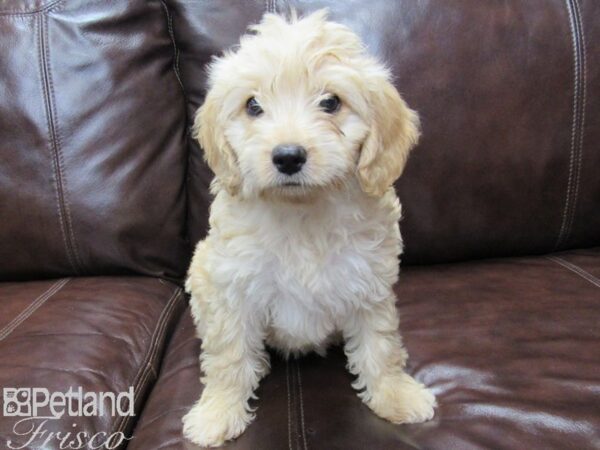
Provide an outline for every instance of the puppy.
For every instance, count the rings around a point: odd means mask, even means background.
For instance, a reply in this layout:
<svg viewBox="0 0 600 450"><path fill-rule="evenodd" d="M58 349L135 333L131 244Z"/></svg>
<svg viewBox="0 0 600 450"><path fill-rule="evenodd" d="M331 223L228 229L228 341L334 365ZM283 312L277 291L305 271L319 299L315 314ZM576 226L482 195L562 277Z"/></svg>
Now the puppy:
<svg viewBox="0 0 600 450"><path fill-rule="evenodd" d="M248 401L270 367L266 344L288 355L324 350L333 334L340 333L344 338L349 370L357 377L353 385L362 401L378 415L395 423L414 423L430 419L434 415L435 397L404 371L407 355L401 340L393 286L398 277L402 240L399 232L400 204L392 184L401 174L410 150L419 137L418 115L408 107L391 83L389 70L367 54L359 38L346 27L326 20L326 12L320 11L301 19L268 15L242 39L239 47L211 63L208 96L195 117L195 133L216 176L210 188L215 196L211 209L209 234L196 248L186 283L198 336L202 339L200 361L204 388L201 398L184 418L184 436L202 446L218 446L242 433L253 417Z"/></svg>

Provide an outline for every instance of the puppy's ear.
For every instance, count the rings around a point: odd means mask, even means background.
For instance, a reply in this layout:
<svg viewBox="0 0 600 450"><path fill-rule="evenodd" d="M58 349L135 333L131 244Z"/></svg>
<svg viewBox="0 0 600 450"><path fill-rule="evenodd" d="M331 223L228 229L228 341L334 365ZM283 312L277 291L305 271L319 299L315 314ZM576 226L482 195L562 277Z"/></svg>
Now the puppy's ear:
<svg viewBox="0 0 600 450"><path fill-rule="evenodd" d="M393 85L385 79L371 94L371 127L369 133L362 146L357 169L357 175L362 189L368 194L381 197L402 173L408 157L409 152L416 144L420 134L419 119L417 113L409 108Z"/></svg>
<svg viewBox="0 0 600 450"><path fill-rule="evenodd" d="M207 95L204 103L196 113L193 128L193 135L199 142L204 152L204 157L209 166L215 174L221 185L228 191L230 195L235 195L239 190L241 183L241 176L236 156L225 135L221 118L220 103L216 95L210 90Z"/></svg>

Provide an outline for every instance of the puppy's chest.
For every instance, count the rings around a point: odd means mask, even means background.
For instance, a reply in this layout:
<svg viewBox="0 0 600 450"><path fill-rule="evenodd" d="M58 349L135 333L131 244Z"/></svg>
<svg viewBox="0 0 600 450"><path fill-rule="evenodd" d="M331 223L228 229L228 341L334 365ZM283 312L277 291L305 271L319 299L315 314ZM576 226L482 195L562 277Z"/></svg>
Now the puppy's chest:
<svg viewBox="0 0 600 450"><path fill-rule="evenodd" d="M372 276L372 264L376 252L372 249L365 248L361 239L354 238L348 242L340 242L334 238L328 239L326 235L312 240L308 235L303 241L291 240L281 244L281 248L265 248L265 272L270 274L273 285L277 287L279 298L290 300L300 300L295 298L295 294L302 294L306 301L314 304L335 301L352 301L354 297L360 294L358 288L353 286L353 280L368 279Z"/></svg>
<svg viewBox="0 0 600 450"><path fill-rule="evenodd" d="M346 223L344 227L325 229L320 227L272 230L269 238L261 238L255 242L256 254L249 266L254 275L247 278L250 292L263 292L262 301L266 301L275 321L295 321L300 314L317 320L328 317L342 317L369 300L376 299L385 288L384 274L380 273L381 267L395 258L393 249L383 249L381 233L385 231ZM290 323L279 325L290 327Z"/></svg>
<svg viewBox="0 0 600 450"><path fill-rule="evenodd" d="M207 271L232 303L247 310L248 314L257 314L266 318L274 339L280 343L292 343L296 346L320 344L325 341L328 335L340 328L357 309L382 300L389 295L391 285L396 281L401 243L398 226L399 208L396 202L391 201L382 206L366 201L362 202L332 203L320 208L301 210L288 209L283 213L266 204L263 209L229 209L234 218L219 229L227 232L228 239L222 239L223 232L213 235L215 251L207 263ZM242 229L226 226L242 223Z"/></svg>

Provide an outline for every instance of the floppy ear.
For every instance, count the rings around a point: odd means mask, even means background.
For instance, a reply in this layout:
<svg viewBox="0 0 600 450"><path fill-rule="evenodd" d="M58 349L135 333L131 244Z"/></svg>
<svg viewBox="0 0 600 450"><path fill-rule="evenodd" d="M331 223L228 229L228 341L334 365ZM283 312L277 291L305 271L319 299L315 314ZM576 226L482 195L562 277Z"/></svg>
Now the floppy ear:
<svg viewBox="0 0 600 450"><path fill-rule="evenodd" d="M239 190L241 182L241 177L236 156L225 136L221 118L221 113L217 96L211 90L208 93L204 103L196 113L193 128L193 135L199 142L204 152L204 158L220 183L231 195L235 195Z"/></svg>
<svg viewBox="0 0 600 450"><path fill-rule="evenodd" d="M402 173L408 157L409 152L416 144L420 135L418 114L409 108L396 89L389 81L385 80L372 94L371 105L372 111L370 131L362 146L357 169L357 175L362 189L368 194L381 197Z"/></svg>

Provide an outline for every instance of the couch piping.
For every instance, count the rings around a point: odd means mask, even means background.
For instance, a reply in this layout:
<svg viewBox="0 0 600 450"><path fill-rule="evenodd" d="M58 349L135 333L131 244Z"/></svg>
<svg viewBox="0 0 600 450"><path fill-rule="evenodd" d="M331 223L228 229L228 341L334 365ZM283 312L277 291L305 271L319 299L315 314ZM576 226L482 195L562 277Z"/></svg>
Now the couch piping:
<svg viewBox="0 0 600 450"><path fill-rule="evenodd" d="M174 53L173 64L173 68L174 72L182 91L184 97L184 101L187 105L187 98L185 88L180 75L179 60L180 62L180 54L179 49L176 43L173 25L172 17L169 9L165 1L161 0L161 3L164 9L167 19L168 32L173 45Z"/></svg>
<svg viewBox="0 0 600 450"><path fill-rule="evenodd" d="M556 256L546 256L546 259L550 260L573 272L586 280L596 286L600 288L600 279L599 279L582 268L560 257Z"/></svg>
<svg viewBox="0 0 600 450"><path fill-rule="evenodd" d="M579 27L579 34L581 73L581 96L580 127L578 139L579 154L576 174L577 176L575 185L574 202L571 211L571 215L569 223L569 233L572 233L573 223L575 219L576 207L579 196L579 192L583 159L583 147L585 124L585 114L587 99L586 93L587 91L587 68L586 43L580 4L578 0L572 0L574 8L575 16L577 19Z"/></svg>
<svg viewBox="0 0 600 450"><path fill-rule="evenodd" d="M583 149L583 133L585 118L586 90L586 63L585 42L580 9L578 0L565 0L566 7L568 14L572 43L574 63L574 80L573 113L569 162L569 170L565 201L559 233L555 245L555 249L562 248L569 239L573 225L578 197L581 174Z"/></svg>
<svg viewBox="0 0 600 450"><path fill-rule="evenodd" d="M56 0L44 6L33 10L25 11L20 11L0 10L0 16L27 16L34 15L41 12L45 12L49 11L53 9L65 0Z"/></svg>
<svg viewBox="0 0 600 450"><path fill-rule="evenodd" d="M35 299L20 313L8 323L5 327L0 330L0 341L4 340L12 332L38 309L50 298L63 288L70 280L68 277L57 281L50 286L47 290Z"/></svg>
<svg viewBox="0 0 600 450"><path fill-rule="evenodd" d="M61 139L58 130L56 105L52 75L49 63L48 26L48 17L45 13L38 16L39 35L38 54L46 115L55 184L57 211L67 258L75 274L80 275L82 266L73 230L71 217L67 194L66 179L63 170L64 165Z"/></svg>

